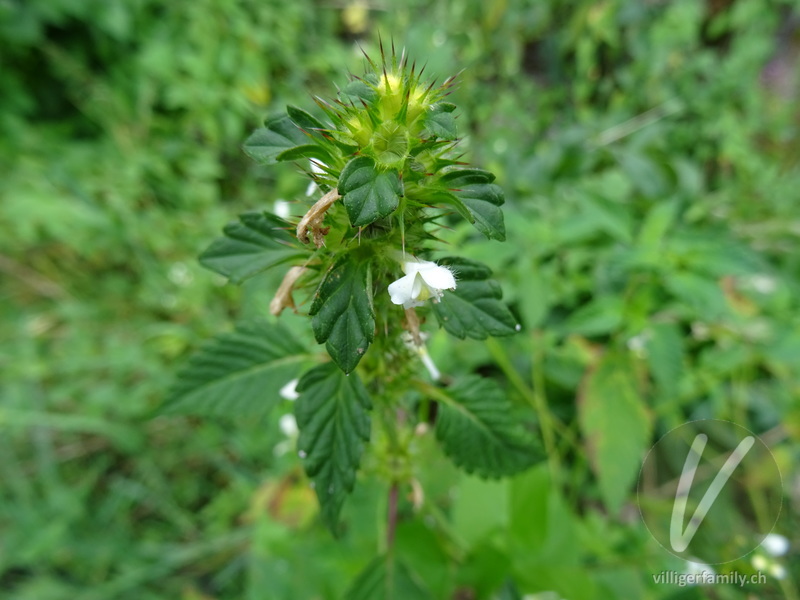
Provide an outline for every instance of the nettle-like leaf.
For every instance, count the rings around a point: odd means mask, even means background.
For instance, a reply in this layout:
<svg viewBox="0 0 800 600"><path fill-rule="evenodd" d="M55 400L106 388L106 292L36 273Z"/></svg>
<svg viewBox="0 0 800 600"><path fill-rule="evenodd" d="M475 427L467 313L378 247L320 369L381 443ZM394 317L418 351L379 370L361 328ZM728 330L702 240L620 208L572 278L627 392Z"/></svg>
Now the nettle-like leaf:
<svg viewBox="0 0 800 600"><path fill-rule="evenodd" d="M501 477L515 474L526 469L542 458L542 451L533 431L526 426L525 422L531 419L524 416L521 410L515 410L505 393L494 381L476 376L468 376L437 396L439 403L435 429L436 436L448 457L457 465L470 473L475 473L483 477Z"/></svg>
<svg viewBox="0 0 800 600"><path fill-rule="evenodd" d="M243 146L244 152L251 158L261 164L275 164L280 154L287 150L301 145L308 144L309 137L286 115L267 120L264 127L256 130L248 137Z"/></svg>
<svg viewBox="0 0 800 600"><path fill-rule="evenodd" d="M440 102L430 108L425 117L424 124L427 131L439 138L446 140L455 140L457 137L457 131L455 119L453 112L456 108L455 104L444 102Z"/></svg>
<svg viewBox="0 0 800 600"><path fill-rule="evenodd" d="M620 353L608 352L589 374L581 387L578 406L579 425L587 443L592 466L597 476L602 499L612 513L618 513L635 480L645 453L650 442L651 416L647 411L639 392L633 369L628 358Z"/></svg>
<svg viewBox="0 0 800 600"><path fill-rule="evenodd" d="M371 293L370 267L368 261L358 261L348 254L338 260L327 273L316 293L309 314L313 316L312 326L317 343L326 343L327 351L339 367L346 373L353 371L367 350L374 337L375 324Z"/></svg>
<svg viewBox="0 0 800 600"><path fill-rule="evenodd" d="M503 215L501 207L504 203L504 196L502 188L493 183L495 176L490 172L479 169L460 169L448 172L441 176L440 183L451 190L454 195L464 204L473 217L475 227L488 238L504 241L506 235Z"/></svg>
<svg viewBox="0 0 800 600"><path fill-rule="evenodd" d="M492 270L480 263L462 258L448 257L438 262L442 265L448 266L454 271L457 281L457 288L452 291L445 291L439 303L433 304L433 309L439 323L451 334L461 339L468 337L475 339L484 339L490 336L500 337L514 334L519 329L516 319L502 300L502 289L496 281L489 279Z"/></svg>
<svg viewBox="0 0 800 600"><path fill-rule="evenodd" d="M361 156L353 159L345 165L340 177L338 191L342 198L352 226L364 226L389 215L397 209L399 205L400 197L403 193L399 173L395 170L381 171L377 169L373 158Z"/></svg>
<svg viewBox="0 0 800 600"><path fill-rule="evenodd" d="M279 391L282 386L299 375L302 369L311 362L311 357L303 346L293 338L292 333L280 325L261 322L240 325L234 332L220 335L193 357L179 372L162 411L166 413L197 414L223 416L241 415L258 416L265 414L280 400Z"/></svg>
<svg viewBox="0 0 800 600"><path fill-rule="evenodd" d="M340 511L346 497L352 491L364 444L370 437L370 400L363 384L356 374L346 375L330 362L313 368L302 377L297 387L299 397L295 404L295 415L299 430L298 449L308 476L312 478L325 523L335 532Z"/></svg>
<svg viewBox="0 0 800 600"><path fill-rule="evenodd" d="M295 243L295 239L290 232L294 229L290 223L272 214L263 212L249 212L239 216L240 222L229 223L223 230L225 237L216 239L209 248L199 256L200 263L207 268L225 276L233 283L239 283L285 261L305 255L305 251Z"/></svg>

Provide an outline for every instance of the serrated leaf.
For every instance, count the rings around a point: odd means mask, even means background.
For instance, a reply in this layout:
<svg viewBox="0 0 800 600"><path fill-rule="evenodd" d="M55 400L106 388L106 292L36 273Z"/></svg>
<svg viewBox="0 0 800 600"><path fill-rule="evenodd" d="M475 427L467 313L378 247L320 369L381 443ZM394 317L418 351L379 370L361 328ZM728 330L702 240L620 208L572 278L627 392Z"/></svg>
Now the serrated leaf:
<svg viewBox="0 0 800 600"><path fill-rule="evenodd" d="M161 412L223 416L263 416L280 400L279 389L297 376L311 358L304 347L294 339L290 331L279 325L257 322L241 325L233 332L220 335L195 355L179 372Z"/></svg>
<svg viewBox="0 0 800 600"><path fill-rule="evenodd" d="M397 209L402 191L402 186L398 172L394 170L380 171L376 168L375 162L370 157L363 156L352 159L344 168L340 176L338 190L343 199L352 226L364 226L389 215Z"/></svg>
<svg viewBox="0 0 800 600"><path fill-rule="evenodd" d="M369 263L365 261L357 261L350 255L346 255L335 263L325 276L314 298L309 314L313 316L312 326L317 343L326 343L327 351L339 367L347 373L353 371L367 350L373 339L375 324L372 302Z"/></svg>
<svg viewBox="0 0 800 600"><path fill-rule="evenodd" d="M440 402L434 431L446 455L457 465L470 473L475 473L483 477L499 477L511 475L523 471L542 458L541 449L533 431L524 424L531 419L524 417L521 410L515 411L506 394L494 381L476 376L468 376L448 389L440 391L436 398Z"/></svg>
<svg viewBox="0 0 800 600"><path fill-rule="evenodd" d="M468 337L475 339L485 339L489 336L503 336L515 334L517 330L517 321L502 300L502 290L497 282L488 278L491 274L491 270L480 263L464 259L448 257L438 262L442 265L449 266L456 276L457 288L452 291L445 291L440 301L433 304L433 309L439 323L450 333L460 339Z"/></svg>
<svg viewBox="0 0 800 600"><path fill-rule="evenodd" d="M475 227L488 238L504 241L506 235L503 215L501 207L504 203L504 195L501 187L493 183L495 177L492 173L478 169L461 169L445 173L440 179L441 183L451 189L452 193L463 203L472 215Z"/></svg>
<svg viewBox="0 0 800 600"><path fill-rule="evenodd" d="M252 159L262 164L276 164L277 156L288 149L308 143L308 136L297 127L288 116L284 115L265 121L265 127L255 130L244 143L243 150Z"/></svg>
<svg viewBox="0 0 800 600"><path fill-rule="evenodd" d="M225 276L232 282L237 284L274 266L296 257L304 256L304 250L294 245L295 240L290 231L294 230L291 224L277 216L263 212L249 212L239 216L240 221L228 224L223 230L225 237L216 239L208 249L199 256L200 263L207 268Z"/></svg>
<svg viewBox="0 0 800 600"><path fill-rule="evenodd" d="M306 473L314 482L314 487L320 503L323 519L331 530L336 531L340 510L347 496L353 489L364 443L370 439L370 400L366 390L357 374L345 375L331 362L313 368L303 376L297 386L299 397L295 404L295 415L299 430L298 447Z"/></svg>
<svg viewBox="0 0 800 600"><path fill-rule="evenodd" d="M578 406L579 425L587 444L587 454L597 477L602 499L612 514L619 511L637 476L641 463L650 441L651 419L640 396L629 359L623 355L609 352L589 374L581 387Z"/></svg>
<svg viewBox="0 0 800 600"><path fill-rule="evenodd" d="M426 115L424 123L425 127L430 133L439 138L446 140L455 140L457 137L457 129L454 115L452 114L456 107L454 104L443 102L432 106Z"/></svg>

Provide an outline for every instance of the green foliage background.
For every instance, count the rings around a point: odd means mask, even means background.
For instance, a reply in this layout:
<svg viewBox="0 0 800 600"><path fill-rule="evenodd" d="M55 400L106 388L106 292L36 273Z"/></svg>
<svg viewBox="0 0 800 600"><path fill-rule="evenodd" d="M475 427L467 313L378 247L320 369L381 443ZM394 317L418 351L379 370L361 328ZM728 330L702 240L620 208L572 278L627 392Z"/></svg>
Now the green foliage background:
<svg viewBox="0 0 800 600"><path fill-rule="evenodd" d="M662 433L687 420L712 417L734 420L768 436L785 480L784 510L776 530L792 539L787 578L756 589L759 597L797 598L797 462L800 452L800 265L796 253L799 220L798 14L788 1L505 0L386 3L222 0L164 3L151 0L8 0L0 3L0 295L0 597L19 599L381 598L390 578L397 598L745 598L746 589L654 586L650 574L682 566L654 542L636 514L634 484L643 453ZM441 332L431 339L431 353L442 371L496 377L512 401L536 407L549 462L508 481L490 483L457 474L426 436L419 439L416 476L426 499L419 512L403 491L392 573L374 556L384 550L386 491L375 478L361 480L345 511L348 533L336 541L319 524L316 501L278 419L293 408L272 393L260 418L156 416L177 369L208 338L237 320L263 316L281 274L269 275L236 288L201 268L195 258L235 214L305 197L305 180L290 168L255 168L239 149L249 132L287 104L308 105L310 93L328 97L364 64L354 40L374 55L379 30L441 79L463 68L454 96L463 151L496 174L506 193L507 242L486 241L468 225L448 231L447 239L492 267L524 329L520 335L500 341L453 341ZM285 314L281 323L313 348L305 318ZM732 567L753 570L747 557Z"/></svg>

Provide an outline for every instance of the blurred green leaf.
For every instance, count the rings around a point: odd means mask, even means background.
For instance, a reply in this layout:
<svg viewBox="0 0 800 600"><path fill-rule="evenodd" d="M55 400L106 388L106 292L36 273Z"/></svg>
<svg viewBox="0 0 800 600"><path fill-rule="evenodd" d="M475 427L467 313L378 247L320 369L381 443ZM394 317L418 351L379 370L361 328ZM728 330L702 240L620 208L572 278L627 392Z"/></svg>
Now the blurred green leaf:
<svg viewBox="0 0 800 600"><path fill-rule="evenodd" d="M350 586L341 600L398 600L402 598L428 600L433 598L429 590L425 589L402 562L392 557L378 556L369 563Z"/></svg>
<svg viewBox="0 0 800 600"><path fill-rule="evenodd" d="M670 323L656 323L647 331L646 354L649 367L655 381L659 396L662 400L672 402L677 401L683 372L684 343L681 330L677 325Z"/></svg>
<svg viewBox="0 0 800 600"><path fill-rule="evenodd" d="M581 307L571 315L563 325L566 332L589 336L606 335L619 329L623 323L624 307L624 300L618 295L601 295L594 298L587 304Z"/></svg>
<svg viewBox="0 0 800 600"><path fill-rule="evenodd" d="M612 513L617 514L629 493L639 471L641 461L650 442L651 418L640 396L630 360L625 356L609 350L588 374L580 392L578 408L579 424L587 445L587 453L597 476L602 499Z"/></svg>

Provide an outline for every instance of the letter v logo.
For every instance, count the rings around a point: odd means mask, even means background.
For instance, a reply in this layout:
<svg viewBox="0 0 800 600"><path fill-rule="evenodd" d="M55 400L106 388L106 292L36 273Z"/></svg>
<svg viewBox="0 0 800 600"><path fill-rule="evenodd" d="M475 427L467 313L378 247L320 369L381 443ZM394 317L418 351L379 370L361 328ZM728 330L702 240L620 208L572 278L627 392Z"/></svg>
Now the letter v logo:
<svg viewBox="0 0 800 600"><path fill-rule="evenodd" d="M684 552L695 536L698 529L725 485L737 467L742 461L756 442L753 436L744 437L728 458L706 491L685 529L683 529L684 518L691 488L697 469L708 439L707 435L701 433L696 436L685 461L676 492L670 524L670 544L675 552Z"/></svg>

